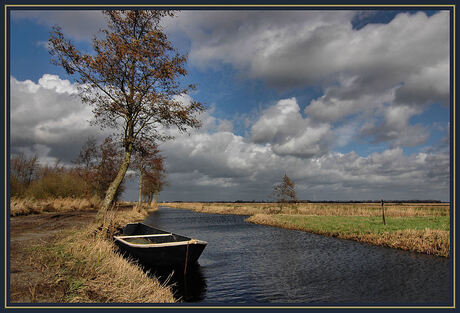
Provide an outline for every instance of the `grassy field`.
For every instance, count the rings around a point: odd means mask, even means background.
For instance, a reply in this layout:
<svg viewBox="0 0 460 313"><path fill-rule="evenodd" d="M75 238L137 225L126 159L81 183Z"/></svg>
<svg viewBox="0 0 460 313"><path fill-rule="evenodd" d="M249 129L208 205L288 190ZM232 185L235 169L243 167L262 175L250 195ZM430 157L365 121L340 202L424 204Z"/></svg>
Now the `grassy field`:
<svg viewBox="0 0 460 313"><path fill-rule="evenodd" d="M288 205L283 209L283 213L298 215L316 215L339 216L381 216L381 207L380 203L298 203ZM198 212L207 213L247 215L274 213L279 211L279 205L275 203L212 203L184 202L176 203L172 203L164 203L163 205L177 208L188 209ZM449 203L385 203L385 215L389 217L404 217L427 216L449 216Z"/></svg>
<svg viewBox="0 0 460 313"><path fill-rule="evenodd" d="M336 233L354 233L363 234L372 233L379 234L406 229L420 230L424 230L428 228L449 231L449 217L444 216L422 217L392 217L386 218L386 225L383 224L381 217L365 216L309 216L301 215L297 216L293 215L275 215L283 222L294 224L316 231L328 231Z"/></svg>
<svg viewBox="0 0 460 313"><path fill-rule="evenodd" d="M272 203L168 203L167 206L192 210L207 213L251 215L247 220L248 222L311 232L323 235L359 241L367 243L446 257L450 256L450 209L448 203L385 203L386 226L382 222L381 203L302 203L286 205L280 214L273 214L280 211L279 205Z"/></svg>
<svg viewBox="0 0 460 313"><path fill-rule="evenodd" d="M117 226L124 226L126 223L143 220L148 212L142 210L120 209L108 215L107 227L101 229L99 225L91 222L95 215L95 211L74 212L65 210L58 213L45 213L34 215L12 217L10 238L12 248L10 257L11 269L11 302L85 303L167 303L176 302L170 287L162 285L158 280L144 272L136 263L127 260L117 253L117 249L111 237Z"/></svg>

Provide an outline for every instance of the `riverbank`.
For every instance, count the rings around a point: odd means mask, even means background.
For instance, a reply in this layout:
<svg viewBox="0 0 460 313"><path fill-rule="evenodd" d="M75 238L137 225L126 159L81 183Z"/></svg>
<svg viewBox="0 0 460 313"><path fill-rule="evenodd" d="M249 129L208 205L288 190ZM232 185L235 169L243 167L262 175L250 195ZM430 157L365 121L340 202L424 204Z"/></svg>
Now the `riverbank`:
<svg viewBox="0 0 460 313"><path fill-rule="evenodd" d="M385 204L386 225L383 225L381 215L381 205L377 203L303 203L287 205L283 210L282 214L272 214L280 210L277 204L273 203L168 203L164 205L177 208L190 209L197 212L206 213L250 215L247 221L253 223L317 233L323 235L358 241L376 245L446 257L450 257L450 232L449 204L441 203L391 203Z"/></svg>
<svg viewBox="0 0 460 313"><path fill-rule="evenodd" d="M163 285L156 279L149 276L136 264L128 261L118 254L110 234L116 227L131 222L143 220L148 213L144 210L134 210L130 208L121 208L111 214L111 222L108 232L101 232L94 220L96 210L87 208L83 212L73 209L12 217L10 219L10 303L29 303L33 302L58 303L164 303L175 302L171 289Z"/></svg>
<svg viewBox="0 0 460 313"><path fill-rule="evenodd" d="M450 251L449 230L445 230L449 223L448 217L438 218L432 219L424 217L418 218L387 218L387 225L382 224L381 218L375 217L347 216L348 217L308 216L297 216L281 214L274 215L262 214L257 214L248 218L247 221L252 223L305 231L322 235L363 242L375 245L423 253L445 257L449 257Z"/></svg>

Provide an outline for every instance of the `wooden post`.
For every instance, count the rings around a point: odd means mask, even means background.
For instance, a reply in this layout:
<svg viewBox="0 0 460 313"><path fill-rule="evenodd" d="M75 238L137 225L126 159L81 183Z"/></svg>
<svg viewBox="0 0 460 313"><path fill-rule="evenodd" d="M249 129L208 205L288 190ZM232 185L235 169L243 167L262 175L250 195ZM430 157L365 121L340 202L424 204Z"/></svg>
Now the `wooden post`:
<svg viewBox="0 0 460 313"><path fill-rule="evenodd" d="M384 200L382 198L381 200L382 210L382 214L383 224L386 225L385 216L384 204Z"/></svg>
<svg viewBox="0 0 460 313"><path fill-rule="evenodd" d="M184 272L184 276L186 275L187 271L188 257L189 243L187 243L186 252L185 261Z"/></svg>

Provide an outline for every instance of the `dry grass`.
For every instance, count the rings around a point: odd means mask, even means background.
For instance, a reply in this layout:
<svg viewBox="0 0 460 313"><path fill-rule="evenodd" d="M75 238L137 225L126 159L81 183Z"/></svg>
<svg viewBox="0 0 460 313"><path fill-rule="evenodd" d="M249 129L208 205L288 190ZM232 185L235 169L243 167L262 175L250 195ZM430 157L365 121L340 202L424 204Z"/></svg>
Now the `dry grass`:
<svg viewBox="0 0 460 313"><path fill-rule="evenodd" d="M40 200L12 197L10 201L10 216L15 216L33 214L38 214L44 212L58 212L81 211L90 211L99 209L102 203L101 199L95 196L88 198L61 198L44 200Z"/></svg>
<svg viewBox="0 0 460 313"><path fill-rule="evenodd" d="M222 203L188 203L183 202L179 203L164 203L161 204L170 207L182 209L187 209L202 213L228 214L241 215L251 215L263 212L260 207L256 204L244 204Z"/></svg>
<svg viewBox="0 0 460 313"><path fill-rule="evenodd" d="M381 216L381 207L380 203L297 203L286 205L283 212L284 213L305 215L350 216ZM171 207L185 209L189 209L197 212L223 214L252 215L256 214L273 213L279 211L279 205L275 203L184 203L169 203L163 204ZM450 208L448 203L385 203L385 215L389 217L438 216L449 216Z"/></svg>
<svg viewBox="0 0 460 313"><path fill-rule="evenodd" d="M165 303L176 302L169 287L161 285L158 280L148 276L140 267L117 254L115 245L111 240L107 240L105 233L101 235L101 228L96 224L91 224L83 229L76 229L63 231L51 242L33 247L34 258L33 262L44 275L41 285L48 286L56 290L52 298L43 302L92 303L98 302L107 303ZM111 213L108 217L109 230L117 226L145 218L145 213L137 210L126 210Z"/></svg>
<svg viewBox="0 0 460 313"><path fill-rule="evenodd" d="M321 228L304 225L295 222L296 218L290 216L290 220L285 219L283 215L256 214L248 218L247 221L253 223L273 226L291 229L307 231L323 235L364 242L375 245L384 246L399 249L424 253L445 257L449 257L450 253L450 238L449 231L443 230L425 228L424 230L402 229L394 231L387 231L380 233L362 231L351 232ZM308 218L308 216L300 216L296 219L303 218Z"/></svg>

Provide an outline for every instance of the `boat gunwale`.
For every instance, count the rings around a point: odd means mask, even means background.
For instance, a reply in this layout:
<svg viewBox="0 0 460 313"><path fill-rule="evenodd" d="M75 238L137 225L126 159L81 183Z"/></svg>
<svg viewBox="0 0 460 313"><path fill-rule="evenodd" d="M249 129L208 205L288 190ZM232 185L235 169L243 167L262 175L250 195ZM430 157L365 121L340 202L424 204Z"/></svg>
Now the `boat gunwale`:
<svg viewBox="0 0 460 313"><path fill-rule="evenodd" d="M119 241L128 246L136 248L152 248L167 247L176 246L189 245L193 245L198 244L205 245L208 243L205 241L193 239L192 239L185 241L181 241L162 243L144 244L140 244L130 243L119 236L114 236L114 239Z"/></svg>
<svg viewBox="0 0 460 313"><path fill-rule="evenodd" d="M116 240L130 247L135 248L154 248L169 247L187 245L207 245L207 242L202 240L194 239L162 230L151 226L141 222L133 222L126 225L134 225L139 224L158 231L164 232L165 233L155 234L131 235L120 235L112 237ZM155 243L147 244L131 243L125 240L129 238L156 237L159 237L162 236L178 236L188 238L188 240L177 241L162 243Z"/></svg>
<svg viewBox="0 0 460 313"><path fill-rule="evenodd" d="M165 234L155 234L137 235L125 235L115 236L115 237L123 239L126 238L135 238L152 237L163 237L172 236L175 234L169 233Z"/></svg>

